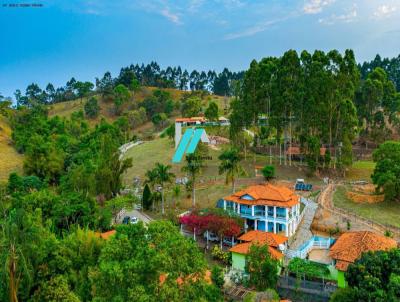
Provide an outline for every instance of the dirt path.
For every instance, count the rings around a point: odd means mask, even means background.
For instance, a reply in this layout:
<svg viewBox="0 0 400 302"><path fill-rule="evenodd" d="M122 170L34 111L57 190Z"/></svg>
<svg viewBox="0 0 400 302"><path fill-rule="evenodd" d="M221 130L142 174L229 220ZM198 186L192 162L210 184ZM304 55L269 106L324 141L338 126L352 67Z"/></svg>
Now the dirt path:
<svg viewBox="0 0 400 302"><path fill-rule="evenodd" d="M317 231L327 231L339 228L340 232L364 230L374 231L383 235L388 228L377 223L357 215L335 207L333 201L333 197L337 184L329 183L322 191L318 199L318 202L320 206L315 217L312 228ZM393 232L395 239L400 240L400 235L398 232Z"/></svg>

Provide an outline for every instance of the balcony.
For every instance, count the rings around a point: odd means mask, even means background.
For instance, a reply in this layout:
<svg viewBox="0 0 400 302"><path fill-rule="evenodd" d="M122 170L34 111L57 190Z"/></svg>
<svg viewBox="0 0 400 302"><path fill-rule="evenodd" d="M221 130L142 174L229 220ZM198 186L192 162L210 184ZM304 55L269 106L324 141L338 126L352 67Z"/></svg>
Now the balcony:
<svg viewBox="0 0 400 302"><path fill-rule="evenodd" d="M240 213L241 215L252 216L252 213L251 208L242 208L241 206Z"/></svg>

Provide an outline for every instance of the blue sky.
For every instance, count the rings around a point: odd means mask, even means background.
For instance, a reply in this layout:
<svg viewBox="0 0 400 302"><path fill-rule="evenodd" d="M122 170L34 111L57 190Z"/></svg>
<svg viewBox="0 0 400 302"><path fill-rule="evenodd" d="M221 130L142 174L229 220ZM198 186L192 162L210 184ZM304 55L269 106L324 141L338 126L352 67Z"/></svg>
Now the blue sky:
<svg viewBox="0 0 400 302"><path fill-rule="evenodd" d="M220 71L224 66L234 71L247 68L251 60L273 55L278 56L288 49L307 50L354 49L358 61L373 59L376 53L390 57L400 55L400 0L254 0L178 0L174 1L158 0L129 1L125 0L71 0L37 1L0 0L0 93L10 97L17 88L24 90L29 83L35 82L44 87L49 81L57 86L62 85L73 76L79 80L93 80L108 70L116 77L121 67L134 63L147 63L155 59L162 67L180 65L185 68L203 70L213 69ZM9 7L9 3L42 3L43 7Z"/></svg>

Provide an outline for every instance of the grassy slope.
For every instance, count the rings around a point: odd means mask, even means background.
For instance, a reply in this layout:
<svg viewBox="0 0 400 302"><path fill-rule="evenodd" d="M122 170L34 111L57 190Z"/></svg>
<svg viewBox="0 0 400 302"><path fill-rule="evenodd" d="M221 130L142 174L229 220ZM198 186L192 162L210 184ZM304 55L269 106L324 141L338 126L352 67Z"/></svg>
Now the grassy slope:
<svg viewBox="0 0 400 302"><path fill-rule="evenodd" d="M347 188L345 186L341 186L337 188L337 189L333 197L333 199L335 206L342 208L346 210L352 211L359 215L378 222L395 226L400 227L400 207L397 201L389 202L384 201L379 203L371 204L363 203L365 204L356 203L351 200L346 196L346 192Z"/></svg>
<svg viewBox="0 0 400 302"><path fill-rule="evenodd" d="M147 170L153 168L156 162L172 165L172 172L178 177L182 177L186 174L180 170L184 164L172 164L172 159L174 151L174 145L172 141L167 138L157 138L151 141L147 141L143 144L132 148L125 153L125 158L132 158L133 162L133 167L128 170L124 177L125 184L130 185L135 177L139 177L143 182ZM231 184L225 186L225 176L218 173L218 168L219 162L218 157L222 150L217 151L209 148L209 154L213 159L207 161L207 166L203 169L202 173L198 178L196 194L197 199L200 204L205 207L210 206L215 206L215 202L222 197L230 194L231 190ZM289 180L293 181L297 178L304 178L314 183L318 183L318 179L311 179L305 176L304 172L295 167L286 167L276 164L276 175L279 180ZM241 163L247 172L247 177L255 177L254 165L264 165L268 164L268 160L265 156L251 154ZM183 198L184 207L190 206L190 200ZM182 195L185 195L184 188L182 188Z"/></svg>
<svg viewBox="0 0 400 302"><path fill-rule="evenodd" d="M23 156L17 153L11 144L12 143L11 136L11 130L6 119L2 116L0 116L0 176L0 182L5 181L8 177L9 173L14 171L21 172L22 170L22 162Z"/></svg>
<svg viewBox="0 0 400 302"><path fill-rule="evenodd" d="M371 181L370 177L375 167L375 163L371 161L356 161L358 162L354 162L353 166L351 167L346 175L346 179L351 181L354 180L362 180Z"/></svg>

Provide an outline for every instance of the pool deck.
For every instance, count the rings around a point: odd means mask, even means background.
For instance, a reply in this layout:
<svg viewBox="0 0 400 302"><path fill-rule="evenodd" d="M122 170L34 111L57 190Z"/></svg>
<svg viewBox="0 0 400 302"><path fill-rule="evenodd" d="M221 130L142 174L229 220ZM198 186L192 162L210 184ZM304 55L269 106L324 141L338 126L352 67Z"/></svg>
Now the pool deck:
<svg viewBox="0 0 400 302"><path fill-rule="evenodd" d="M312 261L328 265L332 263L332 258L329 257L329 250L325 249L314 249L310 251L308 255L309 260Z"/></svg>

